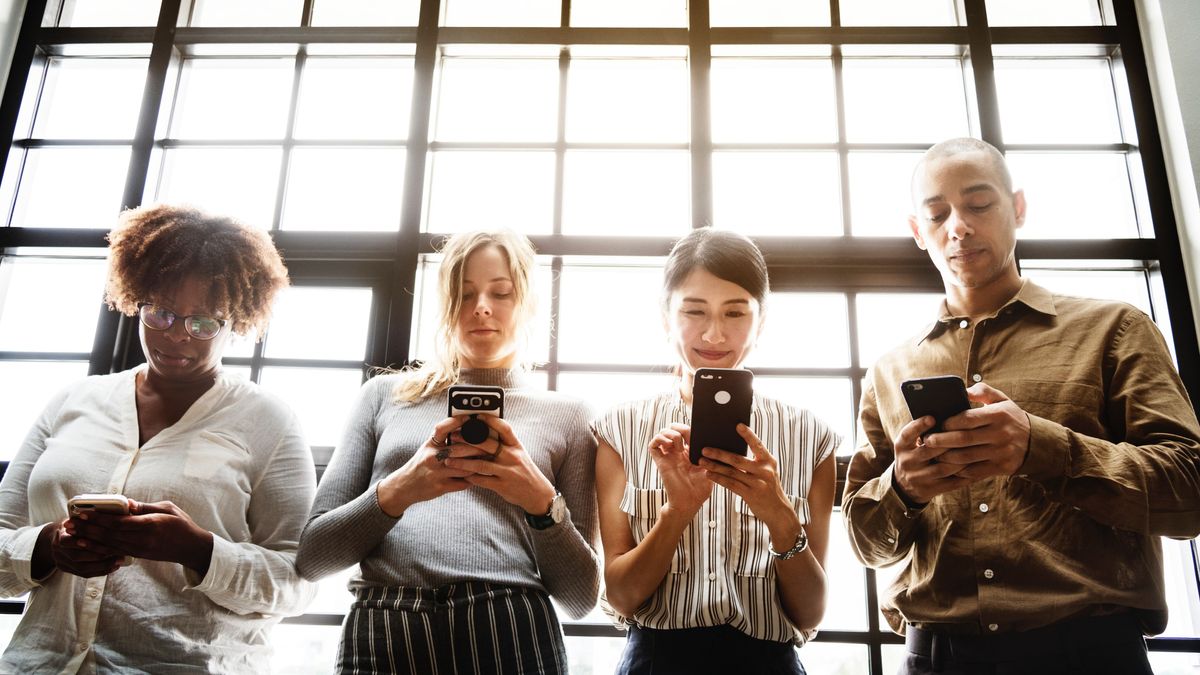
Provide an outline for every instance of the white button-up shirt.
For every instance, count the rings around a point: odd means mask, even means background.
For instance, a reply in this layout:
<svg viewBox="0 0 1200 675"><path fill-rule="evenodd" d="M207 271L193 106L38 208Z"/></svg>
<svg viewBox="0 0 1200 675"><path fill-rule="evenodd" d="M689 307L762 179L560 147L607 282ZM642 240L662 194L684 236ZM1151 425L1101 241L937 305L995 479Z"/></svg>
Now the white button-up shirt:
<svg viewBox="0 0 1200 675"><path fill-rule="evenodd" d="M175 423L140 446L134 390L135 374L145 366L119 374L88 378L55 395L29 433L0 485L0 595L14 596L30 592L26 611L0 662L0 672L245 673L269 671L268 630L283 616L302 612L316 588L298 577L293 558L316 486L311 455L295 416L285 405L244 379L226 373ZM85 579L58 570L39 583L30 577L30 562L37 536L44 525L67 517L66 502L74 494L99 492L120 493L140 502L172 501L215 537L210 565L203 579L179 564L138 559L108 576Z"/></svg>

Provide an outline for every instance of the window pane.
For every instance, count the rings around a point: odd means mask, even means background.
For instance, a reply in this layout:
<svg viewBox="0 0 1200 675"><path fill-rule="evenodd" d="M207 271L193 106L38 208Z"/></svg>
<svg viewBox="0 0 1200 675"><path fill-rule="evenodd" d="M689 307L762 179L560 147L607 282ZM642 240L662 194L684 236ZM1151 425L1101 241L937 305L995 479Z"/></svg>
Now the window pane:
<svg viewBox="0 0 1200 675"><path fill-rule="evenodd" d="M659 299L662 280L662 267L564 265L561 278L558 326L560 362L586 363L673 364L678 360L670 348L663 330ZM598 326L597 317L623 317L620 329Z"/></svg>
<svg viewBox="0 0 1200 675"><path fill-rule="evenodd" d="M261 373L260 384L267 390L278 396L291 406L301 421L307 442L314 446L335 446L338 442L362 381L362 369L332 369L277 367L265 367Z"/></svg>
<svg viewBox="0 0 1200 675"><path fill-rule="evenodd" d="M418 22L420 4L419 0L315 0L312 19L312 26L416 26Z"/></svg>
<svg viewBox="0 0 1200 675"><path fill-rule="evenodd" d="M894 673L899 672L908 652L904 645L884 644L882 648L883 673ZM891 633L890 630L885 622L881 621L881 630Z"/></svg>
<svg viewBox="0 0 1200 675"><path fill-rule="evenodd" d="M687 5L686 0L572 0L570 25L574 27L586 27L590 26L605 27L686 27L688 23Z"/></svg>
<svg viewBox="0 0 1200 675"><path fill-rule="evenodd" d="M0 461L11 461L16 455L24 439L51 397L70 383L86 376L88 371L88 362L35 362L0 361L0 382L5 383L0 389L0 409L4 410L4 424L0 424ZM9 633L3 633L6 642ZM5 333L0 327L0 336Z"/></svg>
<svg viewBox="0 0 1200 675"><path fill-rule="evenodd" d="M35 351L90 352L103 298L106 269L104 260L74 260L6 257L0 260L0 351ZM58 318L52 330L46 330L51 318Z"/></svg>
<svg viewBox="0 0 1200 675"><path fill-rule="evenodd" d="M757 365L776 367L849 367L848 324L846 296L839 293L809 293L777 292L770 295L764 316L766 322L747 363L748 368Z"/></svg>
<svg viewBox="0 0 1200 675"><path fill-rule="evenodd" d="M251 3L244 0L194 0L190 25L195 26L299 26L302 14L303 0L255 0Z"/></svg>
<svg viewBox="0 0 1200 675"><path fill-rule="evenodd" d="M947 138L969 135L967 107L961 64L955 59L867 59L849 58L844 61L845 114L848 140L852 142L925 142L934 143ZM915 105L916 100L934 102L926 105Z"/></svg>
<svg viewBox="0 0 1200 675"><path fill-rule="evenodd" d="M643 235L683 234L687 231L690 218L690 158L686 152L660 151L631 152L619 151L567 151L564 169L563 228L564 234Z"/></svg>
<svg viewBox="0 0 1200 675"><path fill-rule="evenodd" d="M130 139L134 135L139 113L147 66L147 59L111 58L99 59L77 58L51 58L48 64L34 126L33 137L40 138L106 139Z"/></svg>
<svg viewBox="0 0 1200 675"><path fill-rule="evenodd" d="M1109 62L1105 59L996 59L995 64L995 77L1005 143L1116 143L1122 140Z"/></svg>
<svg viewBox="0 0 1200 675"><path fill-rule="evenodd" d="M1197 564L1193 554L1194 541L1181 541L1162 538L1166 594L1168 606L1168 624L1163 634L1167 636L1192 637L1200 630L1200 596L1197 591ZM1193 659L1199 659L1200 655L1194 655Z"/></svg>
<svg viewBox="0 0 1200 675"><path fill-rule="evenodd" d="M285 290L276 302L272 320L264 347L264 356L271 358L331 359L361 360L365 358L370 316L372 293L369 288L341 288L294 286Z"/></svg>
<svg viewBox="0 0 1200 675"><path fill-rule="evenodd" d="M830 19L828 2L797 2L793 0L710 0L710 25L715 26L830 26Z"/></svg>
<svg viewBox="0 0 1200 675"><path fill-rule="evenodd" d="M23 227L110 228L119 214L131 150L126 146L112 147L52 147L27 150L23 172L5 171L5 203L10 199L11 187L19 176L20 184L10 225ZM19 161L19 153L14 151L11 158ZM16 165L15 161L9 163L10 169Z"/></svg>
<svg viewBox="0 0 1200 675"><path fill-rule="evenodd" d="M712 130L714 142L817 142L837 140L836 106L832 62L827 59L721 59L713 59L712 76Z"/></svg>
<svg viewBox="0 0 1200 675"><path fill-rule="evenodd" d="M807 672L816 673L870 673L868 649L866 645L829 642L810 642L799 650L799 657ZM826 607L832 606L836 602L829 602Z"/></svg>
<svg viewBox="0 0 1200 675"><path fill-rule="evenodd" d="M570 64L567 106L566 133L568 141L609 142L685 142L689 141L688 73L685 58L673 59L575 59Z"/></svg>
<svg viewBox="0 0 1200 675"><path fill-rule="evenodd" d="M1021 238L1119 238L1139 236L1125 155L1119 154L1078 153L1074 154L1009 153L1007 159L1016 187L1024 189L1028 206L1025 225L1017 232Z"/></svg>
<svg viewBox="0 0 1200 675"><path fill-rule="evenodd" d="M851 440L854 427L852 416L853 395L850 380L843 378L786 377L775 376L756 376L755 381L755 390L763 395L778 399L792 405L809 410L847 442ZM843 444L843 448L848 452L853 448Z"/></svg>
<svg viewBox="0 0 1200 675"><path fill-rule="evenodd" d="M443 26L559 26L561 22L561 0L444 0L443 5Z"/></svg>
<svg viewBox="0 0 1200 675"><path fill-rule="evenodd" d="M290 230L395 231L399 228L406 151L395 148L296 148L292 154L281 228Z"/></svg>
<svg viewBox="0 0 1200 675"><path fill-rule="evenodd" d="M581 675L611 673L615 672L626 642L625 637L596 637L566 636L564 640L567 651L569 672ZM561 611L558 616L562 619L566 617ZM602 619L607 624L607 616Z"/></svg>
<svg viewBox="0 0 1200 675"><path fill-rule="evenodd" d="M907 0L903 2L895 2L891 0L840 0L841 23L845 26L933 26L958 24L955 0Z"/></svg>
<svg viewBox="0 0 1200 675"><path fill-rule="evenodd" d="M1023 275L1050 290L1056 293L1073 296L1115 300L1128 303L1151 315L1152 311L1146 276L1142 270L1088 270L1048 269L1037 266L1036 262L1022 264Z"/></svg>
<svg viewBox="0 0 1200 675"><path fill-rule="evenodd" d="M310 57L305 64L302 75L294 136L298 138L347 139L407 139L408 133L414 61L409 58L320 58Z"/></svg>
<svg viewBox="0 0 1200 675"><path fill-rule="evenodd" d="M938 317L939 308L943 295L932 293L863 293L856 296L856 308L860 366L869 367L882 355L931 326Z"/></svg>
<svg viewBox="0 0 1200 675"><path fill-rule="evenodd" d="M921 157L920 153L873 153L851 152L848 157L850 198L851 202L851 229L855 236L877 236L906 237L911 236L906 217L913 211L910 189L912 173Z"/></svg>
<svg viewBox="0 0 1200 675"><path fill-rule="evenodd" d="M280 624L272 628L270 638L273 649L272 653L271 672L295 675L323 675L330 672L335 668L337 655L341 640L341 628L336 626L289 624ZM351 600L347 600L341 612L347 611Z"/></svg>
<svg viewBox="0 0 1200 675"><path fill-rule="evenodd" d="M852 552L843 522L841 508L835 508L831 515L829 544L824 567L828 580L827 597L835 600L826 604L826 611L821 627L830 630L867 630L865 574L864 569ZM803 658L811 644L806 646L801 654ZM844 672L868 672L864 670L849 670Z"/></svg>
<svg viewBox="0 0 1200 675"><path fill-rule="evenodd" d="M423 256L419 264L414 312L416 318L411 337L413 358L422 359L432 358L436 353L435 337L440 300L438 296L437 280L440 263L440 256ZM533 293L535 297L536 311L529 337L528 353L523 356L539 364L549 360L551 325L550 313L551 309L552 271L549 264L539 264L532 272ZM544 373L541 381L536 385L545 390ZM535 372L531 377L536 381L539 375Z"/></svg>
<svg viewBox="0 0 1200 675"><path fill-rule="evenodd" d="M837 236L843 233L840 193L839 162L836 152L764 152L715 152L713 156L713 185L714 223L719 227L754 234L797 236Z"/></svg>
<svg viewBox="0 0 1200 675"><path fill-rule="evenodd" d="M272 225L275 199L277 190L281 150L276 148L180 148L169 150L165 153L161 180L157 190L156 200L175 203L183 202L193 204L213 213L236 217L253 226L268 229Z"/></svg>
<svg viewBox="0 0 1200 675"><path fill-rule="evenodd" d="M1099 25L1103 24L1097 0L1057 0L1053 2L1045 2L1041 0L987 0L987 18L989 26L1032 26Z"/></svg>
<svg viewBox="0 0 1200 675"><path fill-rule="evenodd" d="M125 26L156 26L161 0L123 0L117 3L110 0L65 0L57 24L62 27L102 27Z"/></svg>
<svg viewBox="0 0 1200 675"><path fill-rule="evenodd" d="M553 152L536 151L516 152L490 151L441 151L430 154L431 187L427 208L427 230L434 232L456 232L485 227L506 227L529 234L550 232L552 228L555 176L555 156Z"/></svg>
<svg viewBox="0 0 1200 675"><path fill-rule="evenodd" d="M556 390L586 400L595 414L599 415L621 403L654 396L665 391L670 391L678 384L674 374L663 370L662 372L640 373L605 373L559 372Z"/></svg>
<svg viewBox="0 0 1200 675"><path fill-rule="evenodd" d="M552 141L556 138L558 99L558 67L556 59L502 59L446 58L442 62L434 136L438 141Z"/></svg>
<svg viewBox="0 0 1200 675"><path fill-rule="evenodd" d="M276 139L284 137L294 71L294 60L290 58L268 58L264 59L192 59L184 62L171 132L171 138L190 139Z"/></svg>

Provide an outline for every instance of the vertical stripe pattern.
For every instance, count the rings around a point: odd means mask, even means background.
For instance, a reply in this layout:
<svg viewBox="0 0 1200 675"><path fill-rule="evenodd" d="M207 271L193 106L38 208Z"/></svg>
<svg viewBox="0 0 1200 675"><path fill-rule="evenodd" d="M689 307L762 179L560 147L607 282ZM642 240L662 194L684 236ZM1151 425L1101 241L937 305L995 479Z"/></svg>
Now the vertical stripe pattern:
<svg viewBox="0 0 1200 675"><path fill-rule="evenodd" d="M343 674L384 673L478 675L550 675L568 672L561 628L547 594L537 589L496 585L484 582L463 582L432 589L404 587L370 587L355 589L356 600L346 618L336 671Z"/></svg>
<svg viewBox="0 0 1200 675"><path fill-rule="evenodd" d="M603 609L619 623L658 629L672 629L727 625L758 639L802 644L815 633L800 633L788 622L777 595L775 569L770 552L771 541L766 527L737 495L719 486L684 532L664 582L634 616L621 616L604 601ZM656 465L646 450L655 433L673 423L690 424L690 411L675 391L617 406L592 424L595 432L621 455L627 483L621 504L636 541L641 541L653 526L667 497ZM754 396L750 427L778 461L781 485L803 523L809 522L808 494L815 467L835 451L841 439L810 412L773 399Z"/></svg>

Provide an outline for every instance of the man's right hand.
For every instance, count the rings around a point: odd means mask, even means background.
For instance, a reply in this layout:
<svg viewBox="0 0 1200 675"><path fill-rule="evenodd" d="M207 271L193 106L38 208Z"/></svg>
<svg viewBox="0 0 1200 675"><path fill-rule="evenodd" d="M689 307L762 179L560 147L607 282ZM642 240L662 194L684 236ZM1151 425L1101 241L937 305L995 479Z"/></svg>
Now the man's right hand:
<svg viewBox="0 0 1200 675"><path fill-rule="evenodd" d="M972 481L957 474L965 465L937 462L938 457L946 452L948 448L937 448L926 445L923 440L923 435L936 424L933 416L924 416L909 423L902 428L893 443L895 458L893 473L894 486L910 504L924 505L939 495L960 488Z"/></svg>

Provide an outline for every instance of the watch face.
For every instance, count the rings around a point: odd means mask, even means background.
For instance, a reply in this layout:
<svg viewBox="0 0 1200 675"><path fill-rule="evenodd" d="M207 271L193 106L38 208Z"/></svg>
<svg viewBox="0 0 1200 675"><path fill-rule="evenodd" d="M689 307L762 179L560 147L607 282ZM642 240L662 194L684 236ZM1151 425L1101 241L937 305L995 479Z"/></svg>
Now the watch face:
<svg viewBox="0 0 1200 675"><path fill-rule="evenodd" d="M565 500L561 493L557 493L552 501L549 515L554 521L556 523L562 522L566 515L566 507Z"/></svg>

